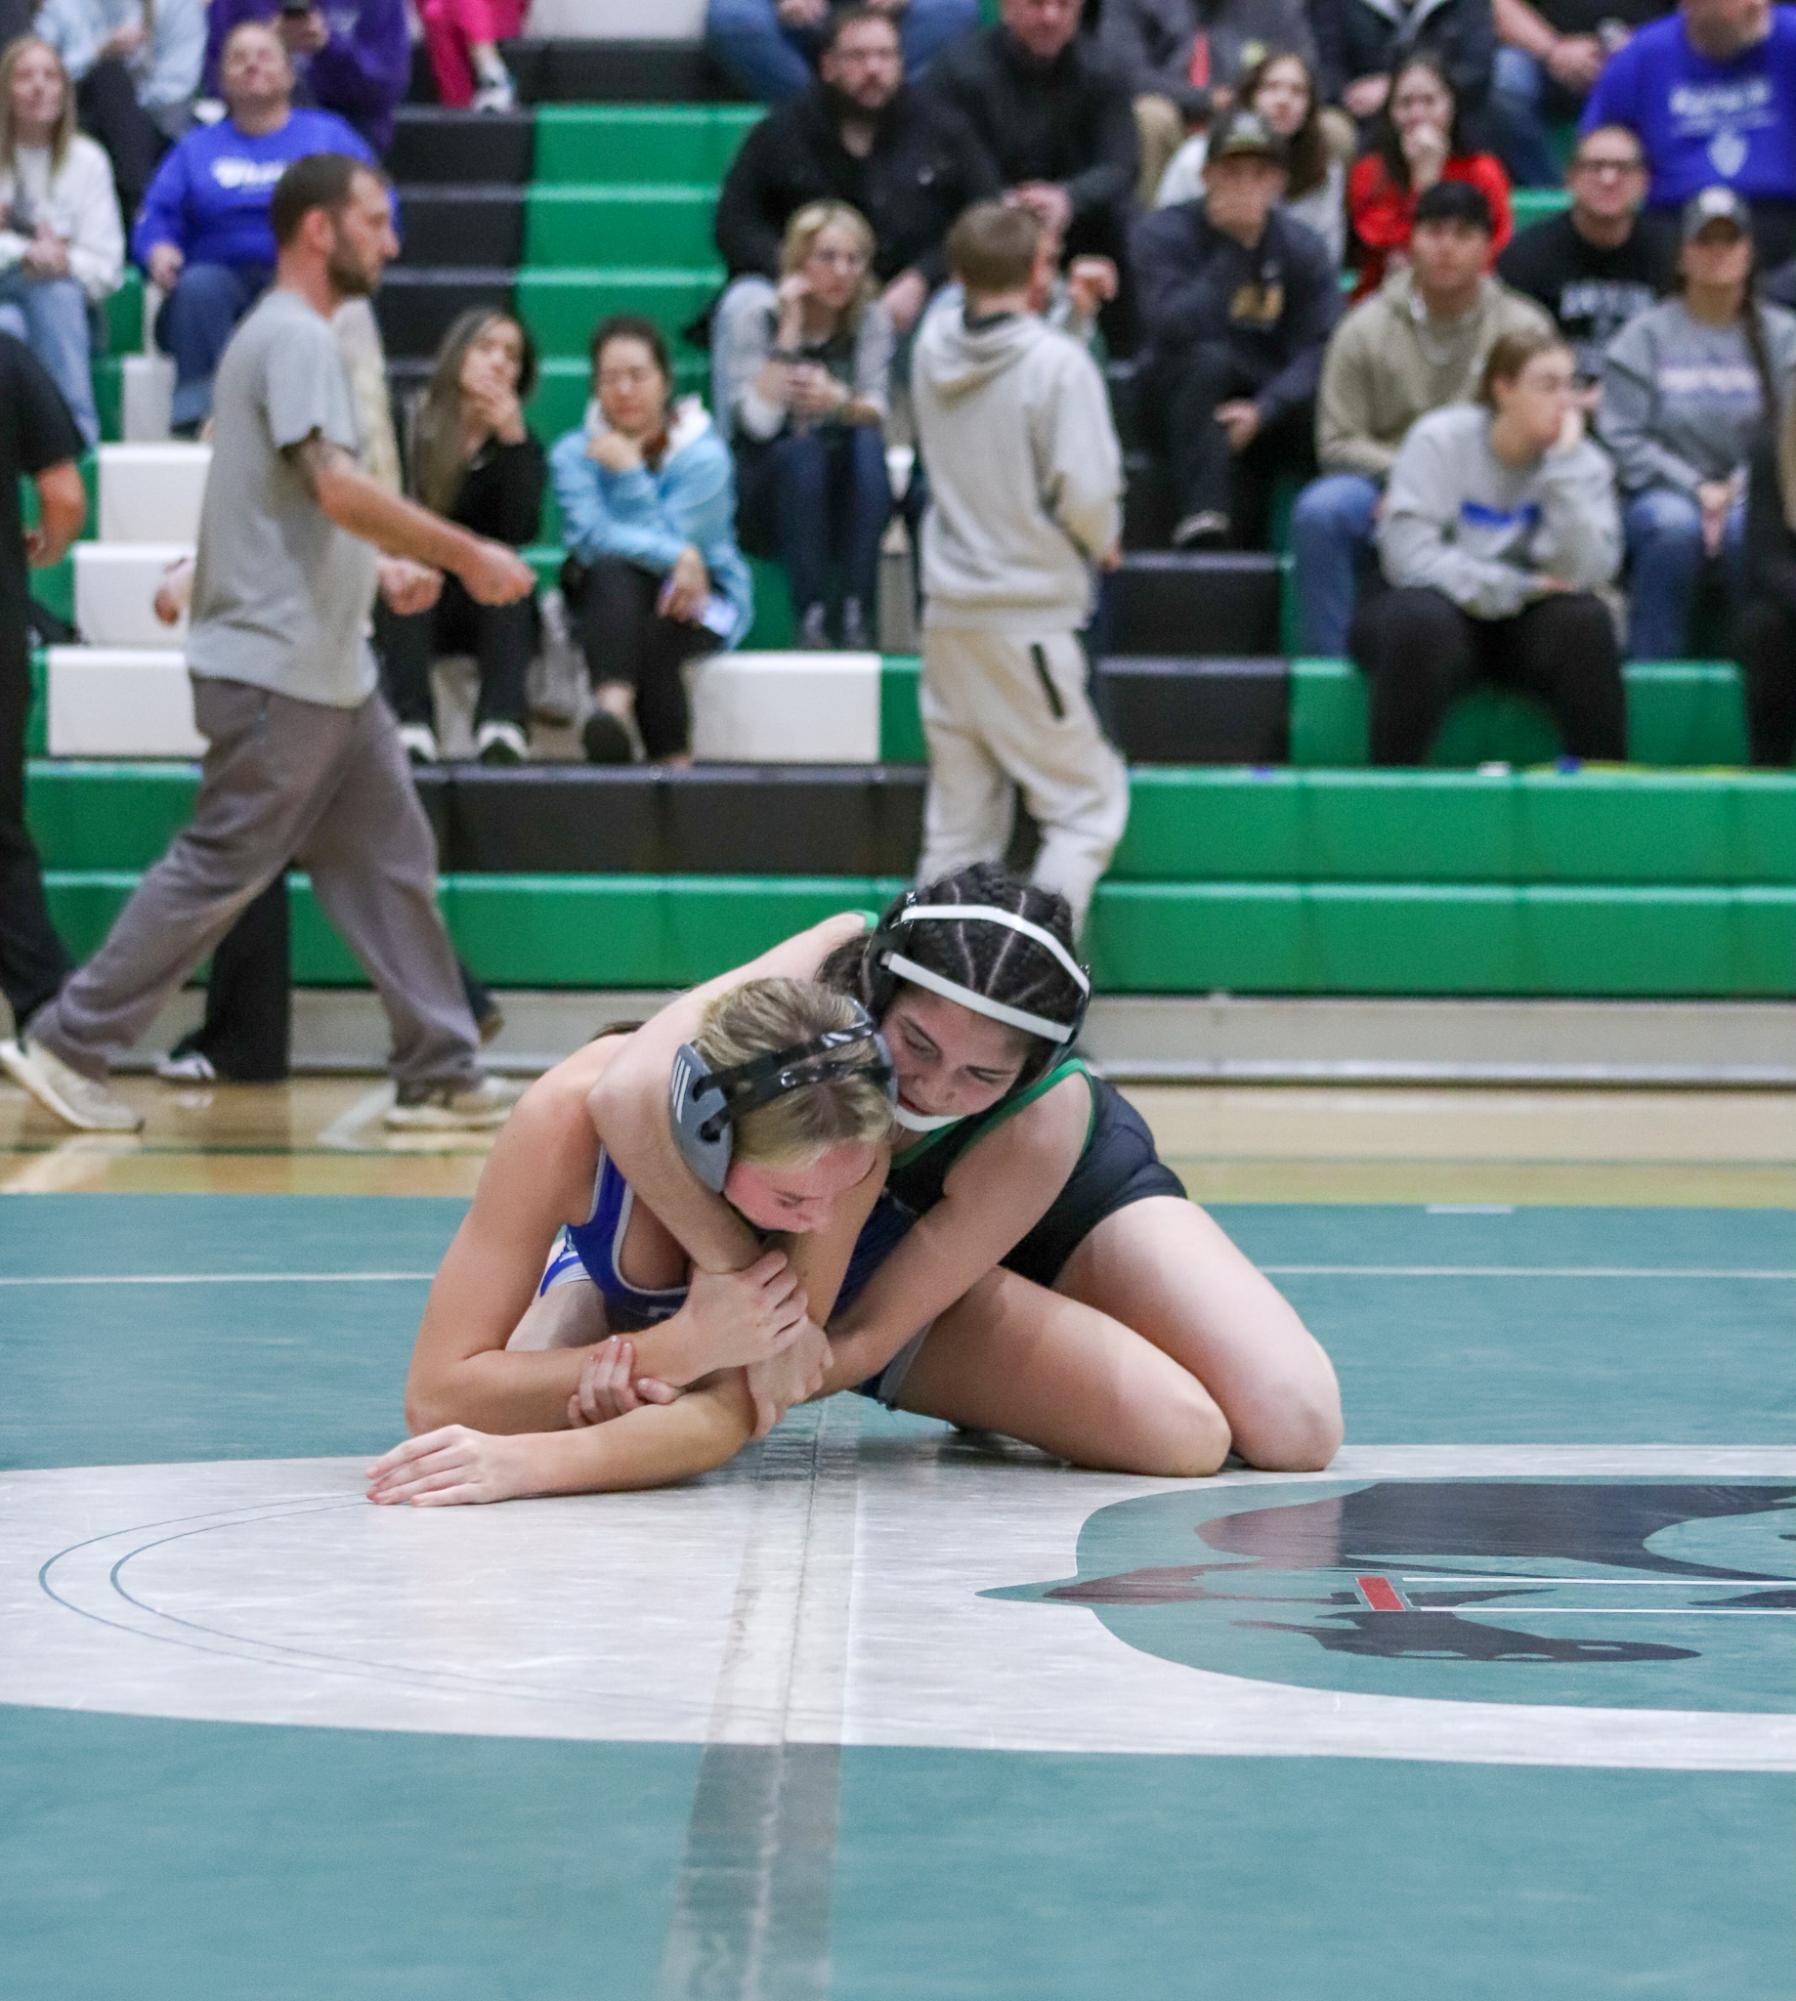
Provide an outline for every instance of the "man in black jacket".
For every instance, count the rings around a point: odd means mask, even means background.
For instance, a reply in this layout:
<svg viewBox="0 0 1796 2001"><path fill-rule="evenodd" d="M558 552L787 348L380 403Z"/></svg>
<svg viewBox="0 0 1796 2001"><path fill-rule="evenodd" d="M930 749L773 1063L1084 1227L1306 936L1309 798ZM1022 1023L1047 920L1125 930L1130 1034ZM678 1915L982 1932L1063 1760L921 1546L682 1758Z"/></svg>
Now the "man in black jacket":
<svg viewBox="0 0 1796 2001"><path fill-rule="evenodd" d="M1069 256L1089 252L1122 261L1130 200L1138 175L1139 153L1129 80L1092 39L1079 35L1080 0L1002 0L1000 23L952 43L932 65L926 90L961 112L995 161L1009 198L1035 211Z"/></svg>
<svg viewBox="0 0 1796 2001"><path fill-rule="evenodd" d="M905 88L899 34L888 12L852 7L834 17L827 32L818 83L801 97L773 112L749 134L721 189L715 220L716 239L732 280L778 278L781 239L790 217L813 200L834 199L849 203L867 218L876 239L874 265L895 330L902 338L915 323L929 295L946 279L943 245L949 228L966 207L999 191L998 171L964 119L942 104ZM722 310L732 310L740 288L733 285Z"/></svg>
<svg viewBox="0 0 1796 2001"><path fill-rule="evenodd" d="M1133 254L1150 374L1177 506L1176 547L1263 542L1273 480L1284 470L1300 477L1313 470L1314 402L1325 344L1340 311L1339 284L1328 250L1314 231L1276 209L1285 181L1283 143L1255 112L1238 110L1218 121L1208 148L1202 200L1154 211L1136 223Z"/></svg>

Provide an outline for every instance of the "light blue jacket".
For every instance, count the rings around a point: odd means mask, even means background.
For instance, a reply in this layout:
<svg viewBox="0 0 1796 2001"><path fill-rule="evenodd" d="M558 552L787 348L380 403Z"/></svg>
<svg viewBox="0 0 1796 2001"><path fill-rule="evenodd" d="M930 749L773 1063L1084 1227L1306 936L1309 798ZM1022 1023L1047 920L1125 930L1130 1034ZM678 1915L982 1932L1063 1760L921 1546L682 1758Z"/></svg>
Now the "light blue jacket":
<svg viewBox="0 0 1796 2001"><path fill-rule="evenodd" d="M206 0L157 0L150 38L128 64L142 107L171 138L184 129L189 109L198 90L207 37ZM121 26L143 20L142 0L43 0L31 30L57 49L73 81L80 82L94 65L101 44Z"/></svg>
<svg viewBox="0 0 1796 2001"><path fill-rule="evenodd" d="M588 439L598 422L596 408L589 408L587 424L564 435L552 450L549 467L563 522L563 540L572 555L589 562L603 555L616 555L655 572L669 571L686 545L697 547L710 573L713 590L727 599L739 614L732 632L719 643L730 648L739 643L753 616L753 594L749 570L735 542L735 485L731 454L695 397L674 405L667 450L656 472L645 467L621 474L608 471L587 456Z"/></svg>

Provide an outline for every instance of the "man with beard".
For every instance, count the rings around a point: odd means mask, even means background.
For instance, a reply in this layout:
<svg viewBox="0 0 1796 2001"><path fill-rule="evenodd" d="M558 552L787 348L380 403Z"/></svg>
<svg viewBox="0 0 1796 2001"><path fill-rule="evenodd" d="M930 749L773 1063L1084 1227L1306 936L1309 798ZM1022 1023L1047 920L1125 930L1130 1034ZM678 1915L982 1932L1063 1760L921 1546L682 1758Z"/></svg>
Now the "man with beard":
<svg viewBox="0 0 1796 2001"><path fill-rule="evenodd" d="M887 10L854 6L834 16L826 33L818 82L802 96L772 113L749 134L722 188L716 214L716 239L733 282L719 314L766 308L778 270L782 237L790 216L814 201L833 200L849 204L867 220L875 235L874 271L897 336L908 335L946 271L943 246L949 229L964 209L999 192L998 171L966 121L950 108L907 90L898 30Z"/></svg>
<svg viewBox="0 0 1796 2001"><path fill-rule="evenodd" d="M0 1065L64 1124L90 1130L136 1130L141 1117L106 1088L106 1072L289 859L308 869L320 904L368 973L390 1018L397 1095L387 1123L401 1127L472 1127L502 1123L511 1097L480 1074L477 1033L435 903L435 849L391 712L380 696L366 629L375 586L398 614L427 609L451 570L479 603L511 603L533 586L522 558L388 492L360 468L354 399L329 319L346 299L370 294L397 247L386 183L359 159L326 152L290 165L275 188L270 215L278 252L273 286L234 335L217 373L217 440L204 498L188 651L196 725L208 744L192 820L140 883L97 954L0 1049Z"/></svg>

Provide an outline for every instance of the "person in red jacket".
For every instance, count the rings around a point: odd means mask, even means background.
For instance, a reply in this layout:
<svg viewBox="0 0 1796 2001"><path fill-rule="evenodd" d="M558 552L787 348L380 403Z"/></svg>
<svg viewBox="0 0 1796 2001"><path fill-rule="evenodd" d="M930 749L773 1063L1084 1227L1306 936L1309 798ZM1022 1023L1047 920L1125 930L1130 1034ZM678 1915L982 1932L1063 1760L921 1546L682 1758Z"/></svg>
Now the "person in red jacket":
<svg viewBox="0 0 1796 2001"><path fill-rule="evenodd" d="M1512 234L1509 179L1493 154L1467 150L1461 133L1458 100L1445 71L1431 55L1416 54L1404 61L1393 77L1387 107L1372 148L1355 164L1348 178L1347 206L1359 276L1353 298L1359 299L1377 290L1395 261L1406 261L1417 199L1440 181L1462 181L1477 187L1488 201L1494 226L1490 249L1492 263Z"/></svg>

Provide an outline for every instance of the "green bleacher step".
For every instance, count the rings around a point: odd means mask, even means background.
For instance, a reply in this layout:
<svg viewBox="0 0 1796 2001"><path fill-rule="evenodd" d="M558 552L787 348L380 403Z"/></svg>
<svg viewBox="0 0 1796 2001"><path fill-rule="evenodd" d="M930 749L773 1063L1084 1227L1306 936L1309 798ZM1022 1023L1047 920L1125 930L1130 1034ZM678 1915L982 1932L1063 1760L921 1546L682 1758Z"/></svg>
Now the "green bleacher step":
<svg viewBox="0 0 1796 2001"><path fill-rule="evenodd" d="M682 330L710 309L724 281L720 265L702 269L612 267L556 270L527 269L518 274L516 304L545 356L586 356L594 327L606 316L621 313L641 314L654 321L670 341L677 341Z"/></svg>
<svg viewBox="0 0 1796 2001"><path fill-rule="evenodd" d="M1586 772L1499 775L1140 767L1131 774L1131 820L1110 877L1113 882L1543 886L1796 887L1796 776ZM196 774L185 764L37 761L28 768L29 820L46 865L65 870L142 869L159 856L190 811ZM593 794L593 811L641 811L644 794L617 801ZM745 866L754 868L754 832L744 829Z"/></svg>
<svg viewBox="0 0 1796 2001"><path fill-rule="evenodd" d="M533 187L526 201L524 264L533 268L581 268L604 264L707 268L717 260L713 232L717 190L712 186L640 184L626 187L587 186Z"/></svg>
<svg viewBox="0 0 1796 2001"><path fill-rule="evenodd" d="M556 185L656 181L717 185L725 175L747 131L766 114L756 105L544 105L536 108L534 182L537 189Z"/></svg>
<svg viewBox="0 0 1796 2001"><path fill-rule="evenodd" d="M120 286L106 300L100 310L104 352L114 356L143 352L144 346L144 297L145 281L140 270L127 265Z"/></svg>
<svg viewBox="0 0 1796 2001"><path fill-rule="evenodd" d="M1087 943L1100 992L1475 995L1526 997L1786 998L1796 987L1796 890L1367 886L1215 883L1174 885L1105 884L1099 891ZM455 876L442 880L442 905L457 946L479 977L503 985L584 988L685 985L717 974L831 912L880 903L903 886L895 879ZM55 873L46 878L54 920L78 958L93 952L136 878L128 873ZM319 917L308 883L294 882L294 975L303 984L341 984L357 978L348 954Z"/></svg>
<svg viewBox="0 0 1796 2001"><path fill-rule="evenodd" d="M1647 766L1740 765L1748 756L1739 670L1731 661L1633 662L1624 667L1630 761ZM1355 767L1368 763L1366 686L1363 676L1346 660L1293 659L1290 670L1290 755L1293 765ZM1449 713L1428 760L1436 767L1469 766L1491 762L1521 765L1549 762L1559 755L1559 741L1549 715L1538 703L1510 691L1482 687L1461 700Z"/></svg>

